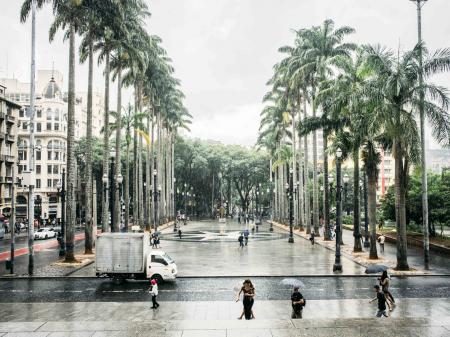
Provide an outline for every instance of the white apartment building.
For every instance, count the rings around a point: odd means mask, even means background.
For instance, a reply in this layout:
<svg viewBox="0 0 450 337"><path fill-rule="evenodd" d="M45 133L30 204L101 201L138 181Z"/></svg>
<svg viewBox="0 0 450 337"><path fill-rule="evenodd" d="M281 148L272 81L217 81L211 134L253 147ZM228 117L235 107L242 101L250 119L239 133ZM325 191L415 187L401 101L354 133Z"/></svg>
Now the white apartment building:
<svg viewBox="0 0 450 337"><path fill-rule="evenodd" d="M63 85L63 78L61 72L40 70L37 77L36 90L35 138L36 151L35 156L35 217L44 221L61 217L61 205L58 195L57 185L62 180L62 173L66 165L67 119L67 96L61 89ZM0 83L4 83L8 88L6 96L24 107L19 111L18 122L18 142L17 147L18 165L18 177L21 178L21 172L26 171L29 164L29 116L27 116L26 109L29 104L29 93L30 87L29 83L22 83L15 79L0 79ZM75 139L80 139L86 136L86 111L87 93L76 93L75 120ZM103 124L103 95L94 92L93 99L93 137L100 137L100 131ZM18 219L27 217L27 207L28 190L18 188L16 208L16 215Z"/></svg>

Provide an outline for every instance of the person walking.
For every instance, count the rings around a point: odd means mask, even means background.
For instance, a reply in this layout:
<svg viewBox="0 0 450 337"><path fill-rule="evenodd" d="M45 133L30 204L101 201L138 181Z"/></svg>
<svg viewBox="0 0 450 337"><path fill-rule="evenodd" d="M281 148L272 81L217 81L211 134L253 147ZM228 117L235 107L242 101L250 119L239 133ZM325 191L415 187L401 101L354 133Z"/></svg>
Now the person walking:
<svg viewBox="0 0 450 337"><path fill-rule="evenodd" d="M241 214L239 211L238 216L238 224L241 224Z"/></svg>
<svg viewBox="0 0 450 337"><path fill-rule="evenodd" d="M182 232L180 227L178 230L178 234L180 241L182 238Z"/></svg>
<svg viewBox="0 0 450 337"><path fill-rule="evenodd" d="M315 243L315 235L313 231L311 231L310 237L309 241L310 240L312 245L316 244Z"/></svg>
<svg viewBox="0 0 450 337"><path fill-rule="evenodd" d="M152 279L151 281L151 285L149 291L152 297L152 304L153 304L151 308L153 309L157 309L160 306L158 302L157 303L158 290L158 286L156 280Z"/></svg>
<svg viewBox="0 0 450 337"><path fill-rule="evenodd" d="M294 286L294 290L291 296L292 307L292 311L291 318L294 319L302 318L302 312L304 305L305 307L306 302L303 296L299 291L299 287L298 286Z"/></svg>
<svg viewBox="0 0 450 337"><path fill-rule="evenodd" d="M379 285L375 285L374 288L375 294L376 292L376 297L370 300L369 303L371 303L376 300L377 300L378 304L378 309L376 315L376 317L380 317L384 316L385 317L389 317L387 312L386 309L386 298Z"/></svg>
<svg viewBox="0 0 450 337"><path fill-rule="evenodd" d="M241 232L238 238L238 241L241 249L242 248L244 247L244 238L242 233Z"/></svg>
<svg viewBox="0 0 450 337"><path fill-rule="evenodd" d="M385 296L387 304L389 308L389 311L392 311L395 304L396 306L395 301L393 296L389 290L390 283L390 279L388 275L386 270L384 270L380 278L378 278L380 285Z"/></svg>
<svg viewBox="0 0 450 337"><path fill-rule="evenodd" d="M252 309L254 302L255 293L255 289L250 279L246 279L243 283L243 285L237 296L236 302L238 302L240 298L240 294L243 293L243 309L242 313L238 319L243 319L241 318L245 315L245 320L255 319L255 317Z"/></svg>
<svg viewBox="0 0 450 337"><path fill-rule="evenodd" d="M380 246L380 252L383 253L384 253L384 249L385 237L383 233L380 233L382 234L378 237L378 241Z"/></svg>
<svg viewBox="0 0 450 337"><path fill-rule="evenodd" d="M247 228L244 230L244 234L245 246L249 245L248 244L249 234L249 230Z"/></svg>

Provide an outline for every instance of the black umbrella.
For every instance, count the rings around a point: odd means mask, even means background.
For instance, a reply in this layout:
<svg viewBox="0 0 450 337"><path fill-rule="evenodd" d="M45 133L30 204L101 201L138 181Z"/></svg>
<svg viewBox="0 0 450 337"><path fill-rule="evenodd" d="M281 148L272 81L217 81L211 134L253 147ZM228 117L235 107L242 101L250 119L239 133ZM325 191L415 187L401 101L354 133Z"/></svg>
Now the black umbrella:
<svg viewBox="0 0 450 337"><path fill-rule="evenodd" d="M370 274L379 273L387 270L389 266L376 264L372 264L367 266L365 272L366 274Z"/></svg>

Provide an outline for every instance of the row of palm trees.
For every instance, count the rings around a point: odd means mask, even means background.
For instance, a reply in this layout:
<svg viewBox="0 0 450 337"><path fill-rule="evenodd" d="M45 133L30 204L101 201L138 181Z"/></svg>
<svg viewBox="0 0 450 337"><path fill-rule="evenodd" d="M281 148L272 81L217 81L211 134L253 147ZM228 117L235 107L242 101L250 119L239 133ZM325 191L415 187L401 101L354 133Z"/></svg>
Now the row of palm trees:
<svg viewBox="0 0 450 337"><path fill-rule="evenodd" d="M411 50L394 52L381 46L359 45L345 41L355 30L347 26L336 28L332 20L325 20L322 25L296 31L294 45L279 48L285 57L274 66L274 74L268 83L272 88L264 97L266 105L261 114L261 121L259 142L271 151L275 185L274 216L277 220L286 222L288 214L286 194L283 189L291 170L298 196L295 209L296 226L319 235L319 189L317 175L319 168L323 173L323 200L324 240L330 240L330 191L328 157L340 147L344 159L351 158L353 165L353 184L358 187L361 176L360 160L368 183L368 194L370 234L370 259L377 259L376 240L377 183L382 151L391 152L395 160L395 189L397 244L397 270L409 270L407 257L405 196L407 189L409 172L412 165L420 166L420 136L416 120L422 103L435 137L442 145L450 145L450 116L448 112L449 98L447 89L429 82L431 75L450 70L450 50L445 49L430 53L423 44L418 44ZM362 251L360 227L360 202L359 189L355 187L353 196L354 252ZM323 163L319 166L317 159L317 130L323 130ZM309 158L308 137L312 134L312 164ZM421 85L420 76L422 72L425 81ZM312 185L312 199L308 187ZM312 217L309 211L312 204ZM312 175L312 184L308 183Z"/></svg>
<svg viewBox="0 0 450 337"><path fill-rule="evenodd" d="M186 127L190 120L190 116L182 103L183 95L179 88L179 81L173 77L174 70L158 37L147 33L144 22L150 15L145 0L34 0L38 9L48 4L52 6L54 17L49 34L51 42L59 30L64 31L64 38L69 40L69 65L67 153L67 175L66 262L74 261L75 190L77 175L74 152L75 138L74 132L75 74L76 55L75 40L77 36L81 37L79 52L79 62L88 62L88 79L86 157L86 196L85 205L86 228L85 253L92 253L94 242L92 211L93 204L92 147L92 101L94 66L94 58L98 54L98 63L104 63L105 88L103 142L103 177L109 177L110 139L115 130L115 158L121 158L121 141L124 130L126 143L126 155L124 179L125 221L127 225L132 210L134 220L143 228L145 219L156 213L155 226L164 218L174 214L173 191L173 140L178 128ZM115 189L103 188L102 231L109 231L108 203L114 198L112 231L120 231L120 178L122 174L121 160L116 160L114 175ZM123 109L122 92L123 87L132 87L134 91L134 105ZM117 83L117 104L115 113L110 108L110 81ZM21 21L25 22L31 10L32 0L24 0L21 11ZM150 184L158 187L159 206L152 202ZM133 141L133 173L130 172L130 148ZM147 182L146 197L144 199L144 177ZM130 198L130 185L134 187ZM109 195L111 189L115 191L114 195ZM144 147L143 138L147 141ZM148 230L150 224L146 222Z"/></svg>

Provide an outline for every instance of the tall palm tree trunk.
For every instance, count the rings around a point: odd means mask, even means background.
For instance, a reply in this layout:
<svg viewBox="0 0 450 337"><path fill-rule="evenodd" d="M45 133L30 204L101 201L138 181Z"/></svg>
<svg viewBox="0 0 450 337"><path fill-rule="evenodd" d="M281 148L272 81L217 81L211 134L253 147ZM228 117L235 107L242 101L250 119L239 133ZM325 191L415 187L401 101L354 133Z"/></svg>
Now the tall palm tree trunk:
<svg viewBox="0 0 450 337"><path fill-rule="evenodd" d="M319 190L317 172L317 132L313 130L313 145L312 143L313 149L313 222L314 232L315 236L320 236L319 227L319 205L318 198ZM312 107L313 117L316 117L315 96L313 92L312 97Z"/></svg>
<svg viewBox="0 0 450 337"><path fill-rule="evenodd" d="M152 215L151 206L152 205L151 198L151 188L152 184L151 179L152 175L151 164L151 144L147 144L146 149L146 183L147 187L146 192L146 220L145 218L146 231L150 231L151 226L150 225L151 213ZM148 115L147 116L147 130L150 130L150 118L151 118L150 114Z"/></svg>
<svg viewBox="0 0 450 337"><path fill-rule="evenodd" d="M306 230L306 234L311 234L311 219L310 208L309 183L309 169L308 146L308 135L305 135L304 138L304 190L305 198L304 196L305 204L305 218ZM304 117L306 120L307 116L306 103L306 99L303 101Z"/></svg>
<svg viewBox="0 0 450 337"><path fill-rule="evenodd" d="M144 229L144 213L143 209L144 207L143 178L143 165L142 161L143 147L143 140L140 135L138 138L138 189L139 193L138 197L139 221L139 226ZM138 111L142 113L142 90L141 83L142 82L138 81L136 86L137 92L137 103Z"/></svg>
<svg viewBox="0 0 450 337"><path fill-rule="evenodd" d="M368 207L369 208L368 212L368 216L370 231L370 248L369 259L378 259L376 243L377 242L376 231L377 220L376 217L376 199L377 179L377 175L376 168L372 169L366 169L367 175L368 185L367 189Z"/></svg>
<svg viewBox="0 0 450 337"><path fill-rule="evenodd" d="M150 150L151 158L150 156L151 173L151 177L150 186L153 186L153 190L155 190L154 185L154 174L155 166L154 145L155 137L154 133L155 123L155 107L152 107L151 112L151 143ZM154 230L156 230L157 225L155 221L155 212L157 212L156 207L155 209L154 196L151 201L152 217L152 221Z"/></svg>
<svg viewBox="0 0 450 337"><path fill-rule="evenodd" d="M297 184L297 155L296 144L297 140L296 135L296 123L295 116L296 114L295 109L292 112L292 148L293 154L292 159L292 163L293 175L292 173L293 181L293 186L295 190L296 191L292 197L294 198L294 207L293 212L294 218L293 220L294 228L297 228L298 224L298 203L296 198L298 197ZM294 191L290 191L291 194Z"/></svg>
<svg viewBox="0 0 450 337"><path fill-rule="evenodd" d="M133 157L134 161L133 166L133 200L132 205L133 223L135 226L138 222L139 217L138 196L138 141L137 126L135 125L133 129ZM136 105L135 104L135 114L137 111Z"/></svg>
<svg viewBox="0 0 450 337"><path fill-rule="evenodd" d="M93 73L93 42L92 38L89 42L88 53L88 82L87 105L87 119L86 123L87 127L86 134L86 181L85 204L85 217L86 221L85 232L85 254L92 254L94 233L93 232L93 225L92 212L93 202L92 169L92 117L93 119L92 111Z"/></svg>
<svg viewBox="0 0 450 337"><path fill-rule="evenodd" d="M300 231L304 231L305 229L304 202L304 161L302 151L302 137L299 137L299 143L298 141L299 147L298 153L299 157L299 182L298 186L299 186L297 194L298 194L298 201L299 207L298 205L299 213L299 221Z"/></svg>
<svg viewBox="0 0 450 337"><path fill-rule="evenodd" d="M395 207L396 219L397 241L397 263L396 270L409 270L409 267L407 259L407 246L406 223L406 177L408 173L407 168L407 160L403 161L403 150L399 141L395 139L394 144L395 174L395 183L394 187L395 193Z"/></svg>
<svg viewBox="0 0 450 337"><path fill-rule="evenodd" d="M323 130L323 182L324 186L323 193L323 208L324 230L324 240L331 240L330 212L330 193L328 175L329 175L328 158L327 147L328 149L328 132L325 130Z"/></svg>
<svg viewBox="0 0 450 337"><path fill-rule="evenodd" d="M121 207L120 200L120 185L118 181L119 174L121 174L121 153L120 149L122 125L121 126L122 96L122 70L119 64L117 71L117 110L116 127L115 152L116 162L113 182L115 185L114 192L114 207L113 214L114 222L113 226L114 232L120 232L120 211Z"/></svg>
<svg viewBox="0 0 450 337"><path fill-rule="evenodd" d="M124 188L125 210L124 231L126 232L128 231L129 219L130 197L129 187L130 177L130 145L129 136L127 136L126 147L126 158L125 167Z"/></svg>
<svg viewBox="0 0 450 337"><path fill-rule="evenodd" d="M73 25L70 25L69 48L69 74L68 97L67 131L67 193L66 236L66 251L65 262L71 262L75 261L74 250L74 235L76 216L76 195L75 191L76 183L76 162L74 149L75 143L75 30Z"/></svg>
<svg viewBox="0 0 450 337"><path fill-rule="evenodd" d="M103 163L103 177L109 177L109 123L109 88L110 66L110 58L109 51L107 51L105 57L105 92L104 115L103 156L102 165ZM108 184L103 188L102 219L102 231L106 232L110 231L109 222L109 212L108 208L109 202L109 191Z"/></svg>
<svg viewBox="0 0 450 337"><path fill-rule="evenodd" d="M353 160L354 164L353 173L353 186L354 184L353 193L353 218L354 234L353 232L354 240L354 247L353 252L362 252L362 246L360 230L360 224L361 220L360 211L360 197L359 193L360 191L359 184L360 176L359 178L360 173L359 158L359 147L353 150Z"/></svg>

